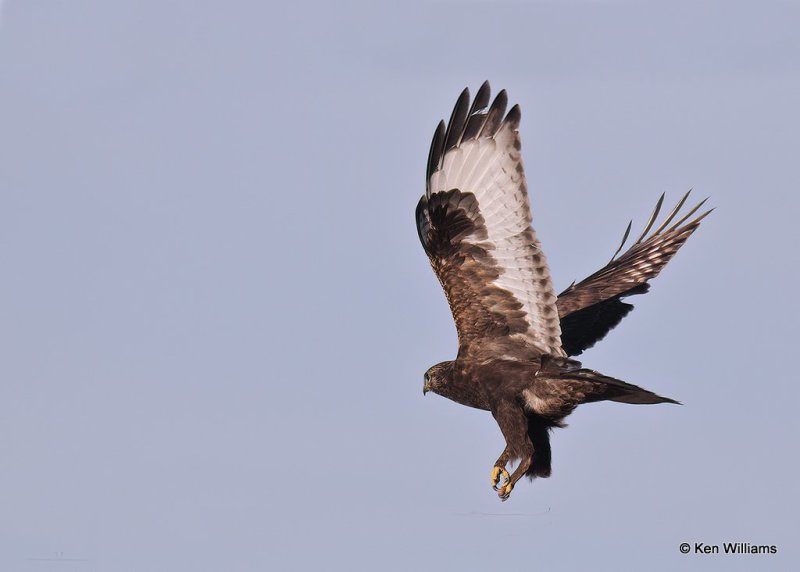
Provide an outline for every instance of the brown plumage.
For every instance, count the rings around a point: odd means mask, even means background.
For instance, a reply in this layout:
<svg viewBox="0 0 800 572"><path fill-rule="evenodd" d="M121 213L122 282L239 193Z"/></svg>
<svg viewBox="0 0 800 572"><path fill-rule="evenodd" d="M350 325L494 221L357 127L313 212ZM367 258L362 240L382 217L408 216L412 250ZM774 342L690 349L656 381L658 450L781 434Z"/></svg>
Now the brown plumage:
<svg viewBox="0 0 800 572"><path fill-rule="evenodd" d="M578 355L604 337L633 307L621 299L648 291L648 281L656 276L699 225L708 212L689 220L703 203L673 223L688 196L688 192L652 234L663 199L663 194L639 239L619 257L630 230L629 225L619 249L605 267L556 296L545 256L531 224L532 219L521 156L518 128L521 116L518 105L506 114L507 96L502 90L490 105L489 83L483 83L471 105L468 90L462 91L447 126L442 121L435 132L428 160L426 192L416 208L418 235L447 297L458 330L458 358L432 366L425 374L424 392L432 391L461 404L492 412L507 443L492 471L492 484L503 501L522 475L548 477L551 471L549 429L563 425L563 419L580 404L604 400L641 404L675 402L639 387L581 367L580 363L568 357ZM519 465L510 476L505 466L518 458Z"/></svg>

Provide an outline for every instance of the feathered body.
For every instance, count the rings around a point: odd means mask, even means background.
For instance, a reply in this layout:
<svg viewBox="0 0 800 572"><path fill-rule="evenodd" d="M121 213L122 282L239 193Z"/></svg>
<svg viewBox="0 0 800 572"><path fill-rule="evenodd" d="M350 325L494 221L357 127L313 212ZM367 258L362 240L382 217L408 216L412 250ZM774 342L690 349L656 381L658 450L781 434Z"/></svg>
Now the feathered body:
<svg viewBox="0 0 800 572"><path fill-rule="evenodd" d="M504 501L523 473L531 477L551 474L549 428L563 426L563 419L580 404L603 400L642 404L675 402L639 387L584 368L569 356L578 355L604 337L633 308L621 298L648 291L648 281L657 275L708 213L686 222L700 205L672 224L688 193L654 232L650 233L663 201L663 195L641 237L619 258L630 229L630 225L616 254L605 267L556 296L544 253L531 225L532 218L522 161L518 128L521 116L518 105L506 114L507 96L502 90L489 106L489 84L484 82L471 104L467 89L461 94L448 124L440 123L435 133L428 160L426 192L417 205L416 216L419 237L448 300L457 327L459 344L457 360L439 363L426 372L424 391L433 391L460 404L492 412L507 443L492 472L492 483ZM510 477L504 467L515 458L521 462ZM506 480L499 486L501 474Z"/></svg>

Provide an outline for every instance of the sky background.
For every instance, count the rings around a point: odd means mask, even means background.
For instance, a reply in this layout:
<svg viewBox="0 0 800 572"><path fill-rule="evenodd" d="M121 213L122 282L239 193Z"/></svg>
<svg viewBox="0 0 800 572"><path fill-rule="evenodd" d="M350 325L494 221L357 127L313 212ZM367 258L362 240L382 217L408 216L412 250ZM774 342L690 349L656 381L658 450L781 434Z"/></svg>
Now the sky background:
<svg viewBox="0 0 800 572"><path fill-rule="evenodd" d="M798 566L797 349L798 220L800 179L800 5L790 2L538 2L274 3L258 1L5 0L0 23L0 567L10 571L193 571L293 569L473 570L513 569L790 570ZM475 91L485 78L522 107L523 153L537 230L559 291L607 262L631 217L640 229L662 191L669 207L688 189L717 207L617 330L581 358L585 365L680 400L683 407L594 404L579 408L553 437L553 477L520 483L508 503L500 503L487 478L504 442L491 416L421 392L425 369L456 354L456 335L446 302L417 240L413 211L422 192L430 136L465 85ZM776 544L777 555L680 555L680 542Z"/></svg>

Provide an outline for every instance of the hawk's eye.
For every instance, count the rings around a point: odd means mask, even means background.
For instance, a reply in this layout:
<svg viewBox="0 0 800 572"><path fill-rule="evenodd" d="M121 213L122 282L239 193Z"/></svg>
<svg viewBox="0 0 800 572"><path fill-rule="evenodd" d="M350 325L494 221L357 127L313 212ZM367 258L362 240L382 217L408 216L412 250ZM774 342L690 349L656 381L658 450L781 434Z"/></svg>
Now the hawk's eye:
<svg viewBox="0 0 800 572"><path fill-rule="evenodd" d="M425 383L429 382L429 375L427 371L424 375L424 381Z"/></svg>

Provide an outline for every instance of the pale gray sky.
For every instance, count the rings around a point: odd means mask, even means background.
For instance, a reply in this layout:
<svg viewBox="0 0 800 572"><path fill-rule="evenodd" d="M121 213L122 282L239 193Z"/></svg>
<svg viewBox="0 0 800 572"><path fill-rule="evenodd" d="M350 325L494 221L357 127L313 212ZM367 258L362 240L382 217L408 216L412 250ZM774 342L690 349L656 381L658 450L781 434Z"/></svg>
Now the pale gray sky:
<svg viewBox="0 0 800 572"><path fill-rule="evenodd" d="M310 3L290 7L257 1L10 0L4 3L0 42L0 471L0 566L3 570L192 571L291 569L484 570L505 566L518 569L787 570L796 568L798 391L792 359L797 341L797 231L800 131L800 6L790 2L636 2ZM582 406L553 437L554 476L516 487L510 501L501 504L488 485L489 470L504 444L492 417L421 392L423 371L456 352L455 330L443 295L418 242L412 213L424 186L424 167L431 135L465 85L475 90L485 78L523 107L523 150L537 229L559 290L607 262L630 218L642 224L662 191L670 204L691 187L718 208L609 339L582 356L585 365L680 400L683 407L604 404ZM777 555L739 556L679 554L680 542L777 544Z"/></svg>

